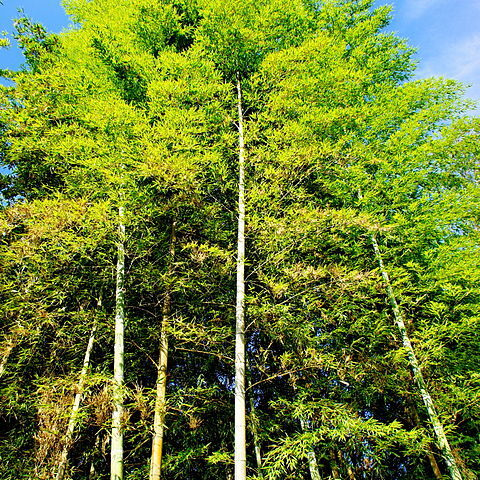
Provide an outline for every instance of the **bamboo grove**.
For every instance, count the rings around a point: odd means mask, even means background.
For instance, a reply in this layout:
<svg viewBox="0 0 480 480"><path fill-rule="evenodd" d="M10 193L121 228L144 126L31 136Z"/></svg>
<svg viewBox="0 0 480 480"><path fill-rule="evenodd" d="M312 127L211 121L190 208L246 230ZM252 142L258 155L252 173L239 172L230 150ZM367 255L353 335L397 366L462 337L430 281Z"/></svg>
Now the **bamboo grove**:
<svg viewBox="0 0 480 480"><path fill-rule="evenodd" d="M387 30L390 7L374 8L373 0L64 0L73 26L57 36L25 17L16 21L16 35L27 62L20 72L1 71L14 85L0 87L1 174L0 245L0 479L122 479L327 480L476 479L480 474L480 289L478 153L480 125L460 83L440 78L414 80L414 49Z"/></svg>

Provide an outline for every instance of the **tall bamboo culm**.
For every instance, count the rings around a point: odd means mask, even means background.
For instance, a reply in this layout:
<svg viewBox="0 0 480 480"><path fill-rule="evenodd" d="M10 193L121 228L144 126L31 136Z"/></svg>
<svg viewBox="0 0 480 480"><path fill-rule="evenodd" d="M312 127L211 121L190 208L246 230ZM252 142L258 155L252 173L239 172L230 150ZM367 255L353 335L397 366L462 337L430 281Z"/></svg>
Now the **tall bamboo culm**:
<svg viewBox="0 0 480 480"><path fill-rule="evenodd" d="M122 424L124 408L123 402L124 398L123 387L124 389L124 334L125 312L125 246L126 240L125 217L125 210L123 206L120 206L118 212L119 221L118 226L117 262L116 275L115 316L114 370L113 389L113 401L112 424L111 447L111 480L123 480L123 431Z"/></svg>
<svg viewBox="0 0 480 480"><path fill-rule="evenodd" d="M422 398L431 425L433 429L436 444L443 456L452 480L464 480L456 461L445 433L444 428L439 418L431 396L428 391L425 380L417 359L412 345L407 333L402 313L396 300L389 276L385 268L383 260L376 238L372 235L371 240L377 261L386 286L387 294L388 299L393 311L395 322L399 331L403 347L407 351L407 356L413 375L414 381Z"/></svg>
<svg viewBox="0 0 480 480"><path fill-rule="evenodd" d="M64 444L62 450L56 476L56 480L63 480L68 466L68 455L73 443L73 437L78 419L78 415L83 394L85 387L85 383L86 377L90 363L90 359L95 339L96 329L97 327L95 322L92 328L85 353L81 372L76 386L74 398L71 408L67 429L64 440ZM99 307L101 303L99 299Z"/></svg>
<svg viewBox="0 0 480 480"><path fill-rule="evenodd" d="M149 480L160 480L163 454L163 443L165 428L166 402L167 371L168 363L168 351L169 347L168 338L168 331L170 318L171 304L171 283L167 283L162 308L162 319L160 333L160 341L159 358L157 368L156 399L154 413L154 418L151 461L150 462L150 473ZM173 274L173 264L175 255L176 227L175 221L173 221L171 229L168 262L168 282L171 282L171 278Z"/></svg>
<svg viewBox="0 0 480 480"><path fill-rule="evenodd" d="M245 148L241 82L238 75L237 80L237 91L239 156L238 167L239 174L238 181L238 225L237 260L236 307L235 375L235 413L234 480L246 480L246 413L245 390L245 285L244 277L245 265Z"/></svg>

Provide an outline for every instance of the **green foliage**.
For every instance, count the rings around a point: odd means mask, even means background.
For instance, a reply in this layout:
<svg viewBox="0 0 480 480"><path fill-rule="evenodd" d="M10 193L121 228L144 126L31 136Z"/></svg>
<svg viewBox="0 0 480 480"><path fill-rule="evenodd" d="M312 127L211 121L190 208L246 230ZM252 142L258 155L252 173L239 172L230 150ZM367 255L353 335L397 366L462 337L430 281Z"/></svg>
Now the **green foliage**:
<svg viewBox="0 0 480 480"><path fill-rule="evenodd" d="M57 35L47 33L46 29L40 23L34 23L29 17L21 17L15 21L14 25L16 29L16 33L14 36L23 52L28 65L34 72L39 71L44 63L53 54L58 51L58 39Z"/></svg>

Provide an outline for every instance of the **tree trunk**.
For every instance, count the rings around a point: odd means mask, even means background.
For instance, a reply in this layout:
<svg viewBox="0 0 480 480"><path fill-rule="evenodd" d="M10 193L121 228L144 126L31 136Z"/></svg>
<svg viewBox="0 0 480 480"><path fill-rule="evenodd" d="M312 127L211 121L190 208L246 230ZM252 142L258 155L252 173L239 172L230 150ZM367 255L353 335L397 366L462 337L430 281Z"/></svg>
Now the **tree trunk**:
<svg viewBox="0 0 480 480"><path fill-rule="evenodd" d="M114 368L113 395L112 430L111 441L111 480L123 480L123 433L122 424L124 408L123 404L124 396L123 388L124 380L124 333L125 311L125 288L124 284L125 276L125 243L126 239L124 219L125 215L124 207L120 205L119 210L118 246L117 251L115 324Z"/></svg>
<svg viewBox="0 0 480 480"><path fill-rule="evenodd" d="M356 480L355 474L351 464L342 454L341 452L337 450L334 454L338 460L340 468L343 470L346 470L348 477L349 480ZM341 478L340 476L337 478Z"/></svg>
<svg viewBox="0 0 480 480"><path fill-rule="evenodd" d="M312 480L321 480L320 472L319 472L317 460L316 455L313 449L311 451L307 452L307 460L308 462L311 479ZM300 420L302 431L306 431L306 427L305 422L302 417Z"/></svg>
<svg viewBox="0 0 480 480"><path fill-rule="evenodd" d="M261 449L258 434L258 419L255 412L255 408L253 399L250 395L250 405L251 419L250 423L254 442L255 457L256 459L258 476L263 479L263 474L261 468L262 468L262 464Z"/></svg>
<svg viewBox="0 0 480 480"><path fill-rule="evenodd" d="M309 466L310 474L312 480L321 480L321 477L319 471L315 452L313 450L308 452L307 453L307 457Z"/></svg>
<svg viewBox="0 0 480 480"><path fill-rule="evenodd" d="M90 466L88 475L87 480L92 480L98 476L96 471L95 464L95 454L99 449L100 445L101 431L97 433L91 460L90 462Z"/></svg>
<svg viewBox="0 0 480 480"><path fill-rule="evenodd" d="M432 449L431 444L428 447L427 457L431 466L433 474L437 480L442 480L443 476L437 462ZM421 421L417 409L413 401L408 402L409 405L407 410L414 426L421 426Z"/></svg>
<svg viewBox="0 0 480 480"><path fill-rule="evenodd" d="M347 465L347 472L349 480L356 480L355 474L354 474L353 470L350 465Z"/></svg>
<svg viewBox="0 0 480 480"><path fill-rule="evenodd" d="M349 480L356 480L356 478L353 470L350 464L347 464L346 467L347 472Z"/></svg>
<svg viewBox="0 0 480 480"><path fill-rule="evenodd" d="M86 377L90 362L90 358L95 339L96 327L96 323L94 323L90 335L85 354L82 368L76 388L76 391L71 409L69 420L62 450L56 477L56 480L63 480L68 463L68 454L73 442L74 431L78 420L78 413L84 390L85 382Z"/></svg>
<svg viewBox="0 0 480 480"><path fill-rule="evenodd" d="M331 462L331 467L333 480L341 480L340 472L338 468L337 462L337 458L336 454L334 450L330 449L329 454L330 454Z"/></svg>
<svg viewBox="0 0 480 480"><path fill-rule="evenodd" d="M442 474L438 464L432 450L432 446L430 444L428 447L427 457L429 461L431 468L436 480L441 480L444 478Z"/></svg>
<svg viewBox="0 0 480 480"><path fill-rule="evenodd" d="M244 271L245 267L245 149L243 124L242 93L239 75L237 79L238 109L239 168L238 203L238 231L237 254L237 281L236 304L236 331L235 354L235 443L234 462L235 480L246 480L246 429L245 394L245 291Z"/></svg>
<svg viewBox="0 0 480 480"><path fill-rule="evenodd" d="M371 240L380 269L381 273L386 285L387 295L394 314L394 319L400 333L403 346L405 348L415 382L423 400L429 419L434 431L436 443L443 456L448 468L452 480L462 480L462 475L454 457L443 427L437 413L432 399L427 389L425 381L411 343L406 330L403 316L395 297L388 274L385 268L379 247L375 237L372 235Z"/></svg>
<svg viewBox="0 0 480 480"><path fill-rule="evenodd" d="M168 330L170 317L171 303L171 284L167 284L162 309L162 318L159 357L157 369L156 399L154 412L154 433L152 443L152 449L149 480L160 480L163 449L164 426L166 410L166 393L167 375L168 353ZM171 229L168 264L168 280L170 283L173 272L173 264L175 253L175 221L173 221Z"/></svg>

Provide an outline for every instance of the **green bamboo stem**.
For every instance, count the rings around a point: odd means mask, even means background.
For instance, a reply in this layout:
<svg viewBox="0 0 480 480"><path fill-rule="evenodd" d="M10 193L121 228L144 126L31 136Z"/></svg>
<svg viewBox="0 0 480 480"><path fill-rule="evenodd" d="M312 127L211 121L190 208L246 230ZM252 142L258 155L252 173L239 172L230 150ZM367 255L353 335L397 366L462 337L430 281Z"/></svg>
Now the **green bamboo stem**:
<svg viewBox="0 0 480 480"><path fill-rule="evenodd" d="M377 261L386 286L387 296L393 311L394 319L400 334L402 344L406 352L409 363L413 373L414 381L419 391L426 409L429 420L434 432L435 441L445 461L452 480L464 480L456 461L445 433L444 428L438 416L432 399L427 389L426 383L412 345L407 333L402 313L400 308L396 300L389 276L385 268L380 250L378 244L374 235L371 235L371 240Z"/></svg>

